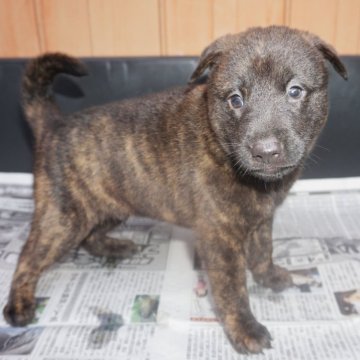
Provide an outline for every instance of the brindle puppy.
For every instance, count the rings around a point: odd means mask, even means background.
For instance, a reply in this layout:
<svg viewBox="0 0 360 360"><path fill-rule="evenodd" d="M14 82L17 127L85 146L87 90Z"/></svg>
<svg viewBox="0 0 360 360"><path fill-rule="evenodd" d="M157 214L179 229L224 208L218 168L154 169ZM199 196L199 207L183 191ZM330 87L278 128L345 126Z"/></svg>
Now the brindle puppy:
<svg viewBox="0 0 360 360"><path fill-rule="evenodd" d="M66 117L61 114L48 90L55 76L61 72L80 76L86 73L84 66L77 60L61 54L48 54L35 59L28 65L23 82L23 99L25 112L35 138L35 210L30 236L22 251L13 280L8 304L3 313L11 325L22 326L33 320L35 305L34 293L40 274L71 249L81 245L94 255L126 257L137 251L135 245L127 239L115 240L106 236L106 231L114 224L125 220L131 215L149 216L193 228L198 238L198 253L206 266L218 315L231 342L237 351L257 353L270 346L270 333L255 318L251 312L246 284L245 268L249 268L257 282L278 292L292 284L289 272L272 263L272 223L275 209L283 200L299 173L327 118L327 86L328 76L324 59L329 60L342 77L347 78L346 71L333 49L311 34L283 27L252 28L244 33L222 37L205 49L188 87L89 109ZM201 85L196 81L209 69L207 82Z"/></svg>

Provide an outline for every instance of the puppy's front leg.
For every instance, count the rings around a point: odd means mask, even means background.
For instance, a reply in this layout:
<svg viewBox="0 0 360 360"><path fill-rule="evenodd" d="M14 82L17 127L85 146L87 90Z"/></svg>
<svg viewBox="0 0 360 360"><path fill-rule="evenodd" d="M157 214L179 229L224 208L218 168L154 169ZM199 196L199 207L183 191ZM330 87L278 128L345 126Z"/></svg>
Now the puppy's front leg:
<svg viewBox="0 0 360 360"><path fill-rule="evenodd" d="M248 294L246 284L246 263L244 251L241 242L236 241L233 236L218 230L212 231L209 229L199 238L198 251L207 271L216 308L217 314L224 327L224 329L235 349L240 352L245 353L249 352L254 353L259 353L265 348L269 348L271 337L267 329L256 320L250 309Z"/></svg>
<svg viewBox="0 0 360 360"><path fill-rule="evenodd" d="M273 219L268 219L261 223L258 227L248 239L245 247L246 251L246 258L248 267L251 271L256 282L263 286L270 288L275 292L279 292L292 285L292 280L288 271L280 266L273 264L272 255L273 250L272 241L272 227Z"/></svg>

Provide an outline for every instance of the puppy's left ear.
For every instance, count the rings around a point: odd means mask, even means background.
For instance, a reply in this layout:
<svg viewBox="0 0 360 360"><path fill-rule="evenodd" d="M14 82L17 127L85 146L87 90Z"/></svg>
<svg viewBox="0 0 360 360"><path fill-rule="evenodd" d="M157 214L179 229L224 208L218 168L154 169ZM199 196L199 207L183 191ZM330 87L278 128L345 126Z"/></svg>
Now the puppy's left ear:
<svg viewBox="0 0 360 360"><path fill-rule="evenodd" d="M330 45L326 43L317 36L306 32L303 33L303 34L305 38L313 44L322 54L324 58L330 62L338 74L339 74L346 80L348 80L348 74L346 69L344 65L339 58L334 48Z"/></svg>
<svg viewBox="0 0 360 360"><path fill-rule="evenodd" d="M202 53L200 57L199 62L190 79L189 82L191 84L195 82L204 74L207 69L211 70L212 67L216 64L220 57L223 53L230 45L234 35L226 35L219 38L209 45Z"/></svg>
<svg viewBox="0 0 360 360"><path fill-rule="evenodd" d="M334 49L330 46L326 44L322 43L323 44L318 44L317 47L319 50L323 55L333 66L336 71L346 80L348 80L348 74L346 69L343 63L342 63Z"/></svg>

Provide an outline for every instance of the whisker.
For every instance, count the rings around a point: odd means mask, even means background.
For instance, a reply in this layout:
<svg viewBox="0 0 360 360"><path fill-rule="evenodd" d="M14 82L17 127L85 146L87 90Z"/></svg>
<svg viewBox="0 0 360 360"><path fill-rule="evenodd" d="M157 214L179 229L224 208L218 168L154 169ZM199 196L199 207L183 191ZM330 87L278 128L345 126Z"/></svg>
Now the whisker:
<svg viewBox="0 0 360 360"><path fill-rule="evenodd" d="M313 158L314 157L308 156L308 159L313 162L313 163L317 165L318 163L318 161Z"/></svg>
<svg viewBox="0 0 360 360"><path fill-rule="evenodd" d="M318 144L315 144L315 147L319 148L326 151L330 152L330 149Z"/></svg>
<svg viewBox="0 0 360 360"><path fill-rule="evenodd" d="M310 154L309 157L310 157L317 158L315 159L321 160L321 157L316 154Z"/></svg>

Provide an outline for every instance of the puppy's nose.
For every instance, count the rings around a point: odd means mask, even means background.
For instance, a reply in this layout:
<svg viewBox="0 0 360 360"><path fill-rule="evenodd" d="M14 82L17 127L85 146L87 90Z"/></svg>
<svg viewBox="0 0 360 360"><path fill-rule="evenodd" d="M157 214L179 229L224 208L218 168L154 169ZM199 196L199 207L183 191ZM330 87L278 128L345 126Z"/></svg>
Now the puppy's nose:
<svg viewBox="0 0 360 360"><path fill-rule="evenodd" d="M256 141L250 148L251 153L254 159L263 163L273 164L277 162L281 159L283 146L276 138L272 137Z"/></svg>

